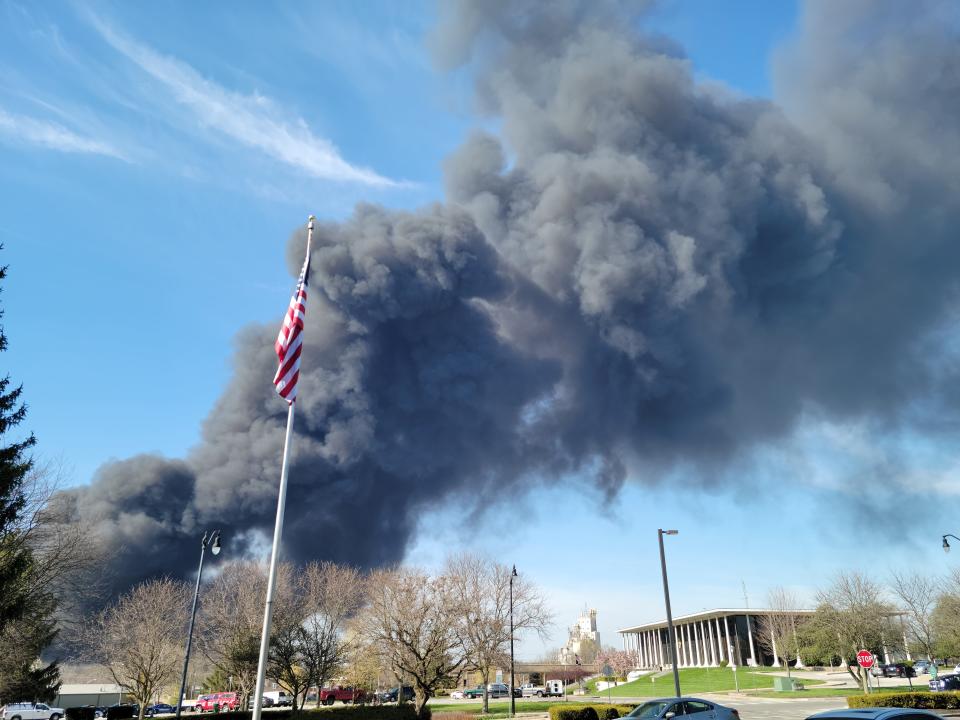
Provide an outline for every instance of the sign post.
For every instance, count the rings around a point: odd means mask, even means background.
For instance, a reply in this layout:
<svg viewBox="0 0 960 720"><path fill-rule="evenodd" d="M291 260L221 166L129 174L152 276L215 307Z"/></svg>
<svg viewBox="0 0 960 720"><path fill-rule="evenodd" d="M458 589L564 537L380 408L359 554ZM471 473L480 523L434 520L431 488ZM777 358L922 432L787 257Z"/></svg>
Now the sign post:
<svg viewBox="0 0 960 720"><path fill-rule="evenodd" d="M866 649L859 651L856 656L858 664L860 667L867 671L874 666L875 660L874 655ZM869 672L867 672L864 687L865 694L869 694L869 686L867 685Z"/></svg>

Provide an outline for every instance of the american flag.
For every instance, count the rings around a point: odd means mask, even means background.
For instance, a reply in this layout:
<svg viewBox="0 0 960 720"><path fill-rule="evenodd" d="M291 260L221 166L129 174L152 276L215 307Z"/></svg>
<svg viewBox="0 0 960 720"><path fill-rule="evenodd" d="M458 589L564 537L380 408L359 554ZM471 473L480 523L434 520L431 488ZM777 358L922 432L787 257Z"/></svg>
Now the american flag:
<svg viewBox="0 0 960 720"><path fill-rule="evenodd" d="M279 361L278 369L273 382L279 395L291 403L295 401L299 376L300 362L306 305L310 256L308 244L308 251L293 295L275 344L275 348Z"/></svg>

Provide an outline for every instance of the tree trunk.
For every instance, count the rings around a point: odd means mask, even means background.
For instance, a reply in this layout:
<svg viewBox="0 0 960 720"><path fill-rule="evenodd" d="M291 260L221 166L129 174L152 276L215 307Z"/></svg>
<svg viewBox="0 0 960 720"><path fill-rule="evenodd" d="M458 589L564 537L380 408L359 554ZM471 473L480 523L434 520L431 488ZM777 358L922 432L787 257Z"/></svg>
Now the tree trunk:
<svg viewBox="0 0 960 720"><path fill-rule="evenodd" d="M416 713L419 718L426 718L428 714L427 708L427 704L429 697L423 689L419 687L415 688L414 708ZM399 696L402 695L402 686L401 684Z"/></svg>
<svg viewBox="0 0 960 720"><path fill-rule="evenodd" d="M483 693L482 714L489 714L489 697L488 693L489 677L489 668L485 672L481 672L481 677L483 684Z"/></svg>

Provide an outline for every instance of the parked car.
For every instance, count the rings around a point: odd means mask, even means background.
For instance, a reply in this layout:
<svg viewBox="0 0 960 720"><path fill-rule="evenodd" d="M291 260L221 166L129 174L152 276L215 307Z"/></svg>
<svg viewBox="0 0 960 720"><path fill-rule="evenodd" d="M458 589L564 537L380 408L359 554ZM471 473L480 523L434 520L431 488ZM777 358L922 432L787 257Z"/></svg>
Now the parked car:
<svg viewBox="0 0 960 720"><path fill-rule="evenodd" d="M340 701L345 704L353 703L358 704L364 703L367 699L366 693L363 689L359 688L337 686L330 688L320 688L320 702L324 705L331 705L336 701Z"/></svg>
<svg viewBox="0 0 960 720"><path fill-rule="evenodd" d="M393 688L381 693L378 698L382 702L398 702L398 687ZM413 686L403 686L403 697L405 701L412 701L415 697Z"/></svg>
<svg viewBox="0 0 960 720"><path fill-rule="evenodd" d="M507 684L503 683L492 683L487 685L488 691L488 696L493 698L502 697L510 697L510 690Z"/></svg>
<svg viewBox="0 0 960 720"><path fill-rule="evenodd" d="M231 711L239 709L240 698L238 692L220 692L200 696L197 701L196 710L201 713L208 712Z"/></svg>
<svg viewBox="0 0 960 720"><path fill-rule="evenodd" d="M887 664L882 666L882 677L898 677L903 678L916 676L916 673L910 665L900 662Z"/></svg>
<svg viewBox="0 0 960 720"><path fill-rule="evenodd" d="M512 694L514 698L521 698L523 697L521 688L518 686L512 688Z"/></svg>
<svg viewBox="0 0 960 720"><path fill-rule="evenodd" d="M545 687L541 685L539 686L528 682L520 687L522 697L533 697L531 696L543 697L546 691Z"/></svg>
<svg viewBox="0 0 960 720"><path fill-rule="evenodd" d="M943 720L939 715L927 710L907 708L858 708L856 709L842 709L826 711L810 716L805 720L918 720L922 718L929 718L933 720Z"/></svg>
<svg viewBox="0 0 960 720"><path fill-rule="evenodd" d="M930 669L930 662L925 660L919 660L914 662L913 666L914 670L917 675L922 674L928 674Z"/></svg>
<svg viewBox="0 0 960 720"><path fill-rule="evenodd" d="M20 702L16 703L9 703L0 709L0 720L60 720L64 715L64 708L59 708L51 707L43 703Z"/></svg>
<svg viewBox="0 0 960 720"><path fill-rule="evenodd" d="M157 715L173 714L176 712L176 708L166 703L157 703L147 707L144 713L146 717L153 717Z"/></svg>
<svg viewBox="0 0 960 720"><path fill-rule="evenodd" d="M463 690L458 689L451 692L449 696L452 699L464 699L465 695Z"/></svg>
<svg viewBox="0 0 960 720"><path fill-rule="evenodd" d="M267 708L274 707L275 703L274 700L266 693L262 696L261 705L262 708ZM248 710L252 710L254 706L253 698L251 696L248 700Z"/></svg>
<svg viewBox="0 0 960 720"><path fill-rule="evenodd" d="M928 684L930 691L934 692L945 691L960 690L960 675L956 674L946 674L930 680Z"/></svg>
<svg viewBox="0 0 960 720"><path fill-rule="evenodd" d="M287 706L292 706L292 697L284 691L280 690L278 691L272 691L264 692L263 697L271 699L272 703L272 706L282 707Z"/></svg>
<svg viewBox="0 0 960 720"><path fill-rule="evenodd" d="M647 701L638 706L625 717L646 720L667 720L676 716L698 715L706 720L740 720L738 710L694 697L675 697Z"/></svg>

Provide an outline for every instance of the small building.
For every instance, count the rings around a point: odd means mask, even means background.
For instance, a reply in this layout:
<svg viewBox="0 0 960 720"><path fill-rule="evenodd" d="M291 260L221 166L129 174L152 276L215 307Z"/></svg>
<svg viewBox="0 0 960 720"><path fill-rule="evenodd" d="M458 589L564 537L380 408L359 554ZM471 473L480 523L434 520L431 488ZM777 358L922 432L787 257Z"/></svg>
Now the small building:
<svg viewBox="0 0 960 720"><path fill-rule="evenodd" d="M130 697L117 684L103 683L66 683L60 686L59 692L53 703L54 706L64 708L92 705L98 707L106 706L129 701Z"/></svg>

